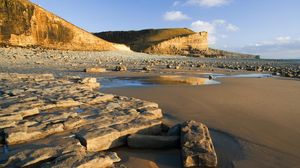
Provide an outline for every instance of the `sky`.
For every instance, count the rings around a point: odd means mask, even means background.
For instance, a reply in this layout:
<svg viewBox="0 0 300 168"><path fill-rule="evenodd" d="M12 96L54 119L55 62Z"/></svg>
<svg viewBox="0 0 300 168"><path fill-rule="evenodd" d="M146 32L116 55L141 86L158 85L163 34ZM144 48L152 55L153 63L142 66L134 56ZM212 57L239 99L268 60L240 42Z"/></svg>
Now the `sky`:
<svg viewBox="0 0 300 168"><path fill-rule="evenodd" d="M210 47L215 48L254 54L259 54L263 58L288 59L300 59L300 0L61 0L57 1L51 0L30 0L33 2L74 24L88 31L93 32L127 30L136 30L152 28L173 28L182 27L189 28L195 31L209 31L209 43Z"/></svg>

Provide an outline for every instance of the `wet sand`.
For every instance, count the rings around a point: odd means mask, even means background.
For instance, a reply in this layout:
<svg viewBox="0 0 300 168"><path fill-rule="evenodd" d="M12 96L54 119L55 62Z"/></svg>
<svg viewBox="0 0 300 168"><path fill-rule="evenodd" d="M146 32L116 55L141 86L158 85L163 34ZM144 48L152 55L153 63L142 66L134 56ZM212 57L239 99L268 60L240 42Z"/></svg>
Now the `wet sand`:
<svg viewBox="0 0 300 168"><path fill-rule="evenodd" d="M220 167L296 167L300 165L300 121L299 123L300 115L299 105L300 95L300 82L295 80L290 80L279 78L230 78L219 80L223 83L219 85L187 86L161 86L130 88L119 88L103 89L102 92L112 93L139 98L151 101L157 102L164 111L169 123L174 123L192 119L206 123L211 130L220 162ZM160 164L160 162L155 162L154 156L160 156L168 163L169 158L162 152L158 151L147 155L149 160L151 160L160 167L175 167L170 164ZM142 154L137 154L129 150L125 150L126 156L132 158L144 159ZM128 160L123 162L128 165L135 165L134 161ZM174 163L180 163L177 159ZM138 153L145 153L142 150Z"/></svg>

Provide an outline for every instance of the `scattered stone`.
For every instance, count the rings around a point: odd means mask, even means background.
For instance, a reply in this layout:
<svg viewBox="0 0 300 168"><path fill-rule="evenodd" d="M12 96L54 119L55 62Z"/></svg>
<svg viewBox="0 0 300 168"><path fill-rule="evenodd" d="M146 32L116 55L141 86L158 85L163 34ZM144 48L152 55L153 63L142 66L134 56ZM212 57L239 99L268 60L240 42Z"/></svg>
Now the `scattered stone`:
<svg viewBox="0 0 300 168"><path fill-rule="evenodd" d="M88 73L97 73L106 72L106 69L104 68L100 68L96 67L94 68L86 68L84 71Z"/></svg>
<svg viewBox="0 0 300 168"><path fill-rule="evenodd" d="M114 70L117 71L127 71L127 67L123 65L119 65L117 66L116 66Z"/></svg>
<svg viewBox="0 0 300 168"><path fill-rule="evenodd" d="M80 83L84 84L86 86L91 89L95 89L100 87L100 83L98 83L96 78L85 78L81 80Z"/></svg>
<svg viewBox="0 0 300 168"><path fill-rule="evenodd" d="M128 144L128 146L132 148L151 149L160 149L175 148L180 146L180 140L179 136L159 136L147 135L133 134L135 135L130 135L127 140Z"/></svg>
<svg viewBox="0 0 300 168"><path fill-rule="evenodd" d="M100 93L96 90L92 90L98 85L96 78L86 78L82 79L75 77L60 78L56 79L51 75L13 74L0 73L0 83L1 89L6 90L19 89L27 86L22 95L10 96L10 92L4 92L0 99L0 118L1 124L0 128L2 129L6 144L10 145L17 144L23 144L26 142L47 138L49 136L76 129L76 134L83 145L87 146L87 150L98 151L108 149L114 146L126 144L126 137L131 134L138 133L153 134L157 134L161 133L161 123L162 113L156 103L144 101L137 99ZM108 140L102 141L106 138Z"/></svg>
<svg viewBox="0 0 300 168"><path fill-rule="evenodd" d="M182 152L183 166L186 167L216 167L217 165L217 157L208 129L204 124L194 121L188 121L182 124L181 133L181 144Z"/></svg>
<svg viewBox="0 0 300 168"><path fill-rule="evenodd" d="M147 71L151 71L151 68L148 66L144 67L143 66L142 70Z"/></svg>

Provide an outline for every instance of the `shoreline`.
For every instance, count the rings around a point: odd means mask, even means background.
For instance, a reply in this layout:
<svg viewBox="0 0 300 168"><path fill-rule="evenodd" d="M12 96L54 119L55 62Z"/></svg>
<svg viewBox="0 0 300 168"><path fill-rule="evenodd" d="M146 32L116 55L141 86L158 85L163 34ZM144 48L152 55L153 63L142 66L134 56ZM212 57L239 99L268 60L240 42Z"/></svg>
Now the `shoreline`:
<svg viewBox="0 0 300 168"><path fill-rule="evenodd" d="M162 85L147 87L112 88L100 89L101 92L137 98L158 103L164 114L164 122L170 125L187 120L193 119L204 123L209 127L219 159L219 167L292 167L300 164L300 155L296 149L300 149L300 136L298 119L300 115L296 106L300 96L299 78L275 77L269 78L217 78L222 84L197 86L183 85ZM11 55L5 55L0 58L0 72L37 73L52 73L56 76L63 77L73 75L83 77L131 77L168 75L199 76L203 73L244 74L257 73L252 71L236 70L215 68L210 66L202 67L196 66L207 59L199 59L183 57L170 57L150 56L145 54L117 52L100 52L89 55L85 52L75 52L71 54L67 52L58 53L50 52L32 54L27 50L14 58L12 56L17 53L13 51ZM150 167L172 167L180 162L179 151L175 149L167 152L159 151L148 153L143 150L135 150L124 148L118 149L112 149L121 151L121 157L128 155L121 163L132 166L146 164ZM87 67L103 67L110 71L102 73L86 73L82 71ZM129 70L124 72L111 71L116 65L126 65ZM150 71L141 70L148 65L152 67ZM174 163L167 158L169 154L175 159ZM173 67L178 63L182 63L179 69ZM219 61L219 59L208 59L212 62ZM172 64L172 68L165 67ZM145 158L138 158L141 154ZM53 53L58 54L53 57ZM225 60L229 62L233 60Z"/></svg>
<svg viewBox="0 0 300 168"><path fill-rule="evenodd" d="M120 88L102 89L103 92L111 93L133 97L141 98L152 101L156 100L165 113L165 116L176 122L193 118L207 124L210 130L219 130L227 135L233 135L231 141L237 140L242 145L242 150L245 154L245 158L233 162L234 167L262 167L266 166L275 167L286 166L291 167L300 164L300 157L297 150L300 146L297 142L300 140L299 134L297 130L299 124L296 120L299 115L291 105L296 103L295 101L300 98L296 93L300 91L297 86L299 81L287 80L275 78L258 79L254 78L250 79L241 78L239 79L222 79L222 84L218 85L188 86L161 86L130 88ZM214 96L207 96L210 94L221 96L220 94L229 94L223 92L229 87L235 87L237 93L247 93L252 98L249 100L245 99L246 103L239 96L239 103L244 102L244 107L236 107L246 109L246 113L240 114L236 112L231 112L225 110L226 114L222 114L222 107L218 107L219 102L213 102ZM252 102L261 92L257 90L263 85L273 83L268 90L275 92L271 98L267 103L268 104L278 101L279 97L274 99L274 95L286 95L281 97L284 101L280 108L269 105L262 104L263 100L258 100L254 101L259 104L250 104L246 102ZM255 112L263 107L274 109L265 111L272 112L274 116L264 115L260 115L261 112ZM277 89L276 85L288 84L287 88L291 90L285 93ZM201 102L190 99L204 94L206 98ZM245 88L256 83L256 86L251 87L257 91L251 90L247 91ZM234 110L234 103L229 105L229 109ZM293 109L287 109L283 110L283 106L288 106ZM278 113L281 109L283 113L290 112L287 114L282 114ZM206 93L196 93L196 89ZM243 125L237 123L236 120L243 122ZM278 132L271 132L272 129L278 130ZM201 114L195 115L199 109ZM273 136L279 139L273 141ZM213 138L214 141L218 141L218 138ZM195 107L198 102L199 108ZM239 81L239 85L234 83ZM219 86L223 90L217 89ZM281 160L276 159L280 156ZM219 148L216 147L217 153ZM231 120L232 116L235 120ZM243 97L243 94L238 95ZM183 103L186 106L182 107ZM290 113L292 110L295 113ZM263 161L268 159L268 162ZM207 109L209 113L205 112ZM237 100L231 100L234 102Z"/></svg>

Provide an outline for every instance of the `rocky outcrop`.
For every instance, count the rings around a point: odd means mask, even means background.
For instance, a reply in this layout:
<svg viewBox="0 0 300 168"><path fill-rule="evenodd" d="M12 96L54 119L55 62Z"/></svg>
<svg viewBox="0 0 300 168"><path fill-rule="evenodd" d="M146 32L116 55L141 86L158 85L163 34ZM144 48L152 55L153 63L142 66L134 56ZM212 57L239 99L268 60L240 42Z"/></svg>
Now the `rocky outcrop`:
<svg viewBox="0 0 300 168"><path fill-rule="evenodd" d="M180 37L176 37L171 39L160 42L145 49L144 52L152 54L159 54L178 55L189 55L191 50L207 51L208 47L208 33L206 32L201 32L199 33L195 33L193 34Z"/></svg>
<svg viewBox="0 0 300 168"><path fill-rule="evenodd" d="M51 74L32 74L0 73L0 138L1 145L10 148L8 152L0 153L0 166L9 167L22 167L26 166L39 167L42 163L44 167L103 167L110 166L119 159L113 154L94 153L122 145L127 144L127 136L137 133L151 135L159 134L161 131L162 113L157 104L137 99L101 93L95 89L101 86L97 83L96 78L82 78L78 77L56 78Z"/></svg>
<svg viewBox="0 0 300 168"><path fill-rule="evenodd" d="M208 42L209 34L206 32L195 32L186 28L171 28L169 29L149 29L137 31L115 31L95 33L95 35L106 40L111 42L124 44L130 47L131 50L138 52L142 52L152 54L175 55L191 56L196 57L231 58L259 58L259 56L239 53L209 48Z"/></svg>
<svg viewBox="0 0 300 168"><path fill-rule="evenodd" d="M204 124L194 121L188 121L182 124L181 133L181 142L182 152L183 166L186 167L216 167L217 165L217 157L216 153L214 149L213 143L209 133L208 129Z"/></svg>
<svg viewBox="0 0 300 168"><path fill-rule="evenodd" d="M196 34L192 30L184 28L171 28L167 29L148 29L136 31L114 31L95 33L94 34L99 37L108 41L116 43L124 44L130 47L131 50L138 52L143 52L148 48L155 44L178 37L187 36L187 35Z"/></svg>
<svg viewBox="0 0 300 168"><path fill-rule="evenodd" d="M27 0L0 0L0 44L4 45L21 46L39 46L45 48L57 49L76 50L97 50L101 51L106 50L116 50L113 44L99 38L77 27L57 16L34 4Z"/></svg>

